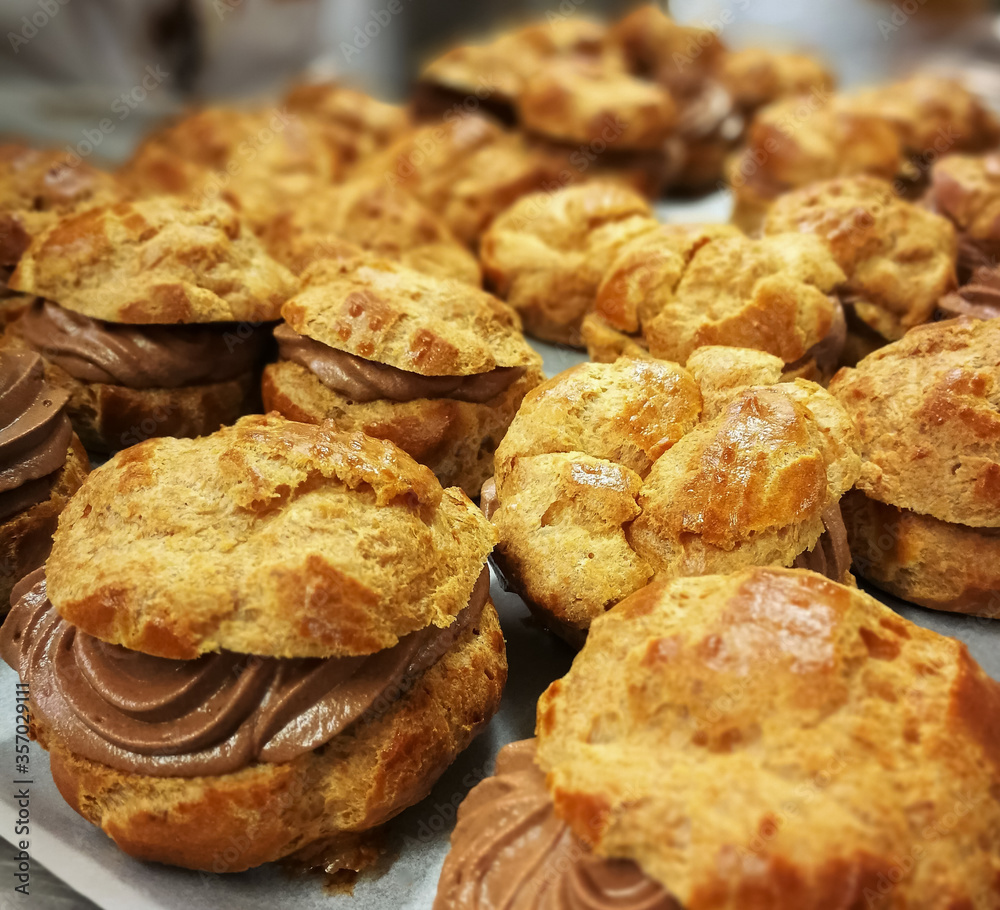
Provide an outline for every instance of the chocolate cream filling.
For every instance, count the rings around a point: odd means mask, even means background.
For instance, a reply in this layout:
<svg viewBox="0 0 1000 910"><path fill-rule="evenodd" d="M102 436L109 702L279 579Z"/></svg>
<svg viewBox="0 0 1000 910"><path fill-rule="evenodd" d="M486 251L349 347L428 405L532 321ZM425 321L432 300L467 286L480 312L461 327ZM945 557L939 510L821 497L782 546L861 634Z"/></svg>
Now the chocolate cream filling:
<svg viewBox="0 0 1000 910"><path fill-rule="evenodd" d="M941 298L938 304L939 315L946 319L965 315L981 319L988 319L1000 317L1000 267L990 266L982 266L973 270L971 280L956 291Z"/></svg>
<svg viewBox="0 0 1000 910"><path fill-rule="evenodd" d="M524 367L500 367L484 373L458 376L426 376L368 360L334 348L300 334L285 323L275 327L274 336L278 343L280 357L306 367L329 389L356 403L387 399L398 402L426 399L451 399L475 403L488 402L506 390L525 373Z"/></svg>
<svg viewBox="0 0 1000 910"><path fill-rule="evenodd" d="M415 680L447 652L466 628L478 621L489 594L489 573L484 567L465 607L448 628L427 627L403 637L396 646L367 656L323 659L271 658L227 652L207 654L190 661L163 659L102 642L62 619L47 597L44 568L23 579L12 594L12 611L0 630L0 656L30 685L32 714L71 752L119 770L157 777L188 777L231 773L257 762L287 762L325 744L359 720L377 718L413 687Z"/></svg>
<svg viewBox="0 0 1000 910"><path fill-rule="evenodd" d="M55 480L66 461L72 434L71 424L63 409L68 397L67 393L46 386L41 358L36 353L7 351L0 354L0 417L4 424L0 429L0 522L48 498Z"/></svg>
<svg viewBox="0 0 1000 910"><path fill-rule="evenodd" d="M812 570L839 583L843 582L852 565L852 556L848 541L847 533L839 503L835 503L824 510L822 516L825 530L812 550L801 553L792 564L792 568Z"/></svg>
<svg viewBox="0 0 1000 910"><path fill-rule="evenodd" d="M460 807L451 849L443 868L433 910L581 910L680 910L679 904L658 882L646 875L634 861L599 858L557 817L541 771L535 764L536 740L526 740L507 745L498 755L495 775L476 786Z"/></svg>
<svg viewBox="0 0 1000 910"><path fill-rule="evenodd" d="M107 322L93 319L39 298L17 323L24 341L51 362L81 381L119 385L133 389L174 388L227 381L251 371L260 358L268 335L265 327L228 323L169 325L138 325Z"/></svg>

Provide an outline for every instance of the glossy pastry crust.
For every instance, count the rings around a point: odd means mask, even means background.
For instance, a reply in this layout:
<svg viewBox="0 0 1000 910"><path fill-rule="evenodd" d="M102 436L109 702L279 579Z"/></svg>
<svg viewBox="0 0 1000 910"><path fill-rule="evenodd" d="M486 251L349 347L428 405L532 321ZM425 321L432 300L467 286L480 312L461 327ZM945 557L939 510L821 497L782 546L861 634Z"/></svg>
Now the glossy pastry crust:
<svg viewBox="0 0 1000 910"><path fill-rule="evenodd" d="M578 644L594 618L651 579L729 571L756 564L790 565L803 552L813 550L824 531L823 515L855 482L860 467L856 434L844 409L819 386L802 380L775 384L783 364L758 352L704 347L695 374L667 361L622 359L613 364L583 364L558 375L529 393L496 455L497 507L492 517L500 538L495 557L508 582L556 631Z"/></svg>
<svg viewBox="0 0 1000 910"><path fill-rule="evenodd" d="M889 184L871 176L856 176L816 184L782 196L771 206L763 226L765 236L798 231L813 233L825 241L847 278L843 287L845 303L850 302L858 318L889 341L901 337L905 331L930 319L940 298L956 287L957 237L950 221L898 197Z"/></svg>
<svg viewBox="0 0 1000 910"><path fill-rule="evenodd" d="M961 906L985 910L995 902L1000 865L996 851L982 848L1000 834L1000 807L992 795L1000 782L1000 749L990 717L1000 708L1000 686L975 663L963 644L907 622L866 594L808 572L756 567L733 575L682 579L645 588L595 622L586 646L565 678L553 683L538 702L538 757L558 814L600 856L634 860L690 910L757 905L778 908L874 906L887 910L928 910Z"/></svg>
<svg viewBox="0 0 1000 910"><path fill-rule="evenodd" d="M581 322L594 305L600 281L625 243L658 227L648 203L640 195L619 184L597 181L550 192L524 196L497 218L483 238L480 257L488 284L521 314L527 333L546 341L582 346Z"/></svg>
<svg viewBox="0 0 1000 910"><path fill-rule="evenodd" d="M457 489L442 490L432 473L391 444L324 425L297 424L274 415L248 417L201 440L153 439L120 453L94 472L68 506L47 565L48 595L63 618L104 641L158 656L185 659L222 649L274 657L359 656L393 646L402 635L429 625L446 627L465 605L495 540L495 532L474 505ZM115 560L96 560L97 552L114 548Z"/></svg>

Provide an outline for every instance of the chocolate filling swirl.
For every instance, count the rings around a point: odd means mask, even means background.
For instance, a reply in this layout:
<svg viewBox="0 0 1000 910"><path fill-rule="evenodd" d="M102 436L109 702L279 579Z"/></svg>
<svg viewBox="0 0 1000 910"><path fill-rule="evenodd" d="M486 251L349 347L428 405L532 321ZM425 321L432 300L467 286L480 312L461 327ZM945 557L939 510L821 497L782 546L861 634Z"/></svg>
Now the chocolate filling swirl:
<svg viewBox="0 0 1000 910"><path fill-rule="evenodd" d="M226 323L176 325L138 325L103 322L40 299L18 320L19 330L26 343L80 381L120 385L134 389L171 388L227 381L251 371L260 358L268 333L264 327Z"/></svg>
<svg viewBox="0 0 1000 910"><path fill-rule="evenodd" d="M43 568L21 581L12 596L12 609L0 632L0 655L31 687L31 708L41 722L72 752L116 769L158 777L187 777L231 773L256 762L284 763L325 744L358 721L379 716L411 689L416 678L440 659L467 627L477 622L489 594L489 572L484 568L465 608L448 628L428 627L403 637L396 646L367 656L323 659L273 658L223 652L185 661L159 658L97 640L61 618L48 599Z"/></svg>
<svg viewBox="0 0 1000 910"><path fill-rule="evenodd" d="M461 805L450 852L443 867L433 910L590 910L679 910L679 905L660 884L645 874L633 861L598 858L557 816L541 770L534 763L536 740L527 740L507 745L498 755L495 775L476 786Z"/></svg>
<svg viewBox="0 0 1000 910"><path fill-rule="evenodd" d="M1000 318L1000 267L979 267L973 272L971 280L957 291L947 295L940 300L938 305L941 316L949 318L966 315L981 319Z"/></svg>
<svg viewBox="0 0 1000 910"><path fill-rule="evenodd" d="M48 498L57 475L65 463L72 435L72 428L63 408L68 398L68 393L46 386L41 357L34 353L4 352L0 355L0 414L4 423L0 428L0 522Z"/></svg>
<svg viewBox="0 0 1000 910"><path fill-rule="evenodd" d="M361 403L384 399L401 402L423 399L451 399L475 403L485 403L502 393L524 374L524 367L502 367L480 374L453 376L426 376L368 360L337 349L300 334L286 324L281 324L273 332L278 343L280 357L306 367L328 388L354 402Z"/></svg>

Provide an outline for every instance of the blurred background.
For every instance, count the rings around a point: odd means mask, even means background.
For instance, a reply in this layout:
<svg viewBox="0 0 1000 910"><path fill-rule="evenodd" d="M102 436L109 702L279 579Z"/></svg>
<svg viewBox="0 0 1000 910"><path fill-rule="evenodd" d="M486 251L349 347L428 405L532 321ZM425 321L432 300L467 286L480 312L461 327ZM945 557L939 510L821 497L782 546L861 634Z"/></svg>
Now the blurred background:
<svg viewBox="0 0 1000 910"><path fill-rule="evenodd" d="M76 142L101 119L110 118L114 129L104 135L96 156L114 162L126 156L140 134L154 122L196 102L260 97L279 92L300 76L338 76L386 100L403 100L421 62L458 40L476 37L516 20L569 16L614 17L637 5L629 0L344 0L4 0L0 6L0 136L58 145ZM1000 3L975 0L674 0L667 11L681 22L709 26L732 48L760 44L815 52L832 64L844 87L901 75L919 66L961 71L981 95L1000 100Z"/></svg>

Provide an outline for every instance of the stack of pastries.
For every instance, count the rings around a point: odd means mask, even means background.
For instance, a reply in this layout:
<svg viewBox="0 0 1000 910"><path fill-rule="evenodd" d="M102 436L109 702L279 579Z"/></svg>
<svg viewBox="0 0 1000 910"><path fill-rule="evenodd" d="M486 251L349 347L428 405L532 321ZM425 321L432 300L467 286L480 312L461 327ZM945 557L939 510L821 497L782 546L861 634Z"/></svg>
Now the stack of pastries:
<svg viewBox="0 0 1000 910"><path fill-rule="evenodd" d="M334 871L370 862L377 830L423 797L497 712L508 675L506 645L490 582L519 595L531 619L576 649L573 668L538 700L535 738L511 743L461 807L433 910L827 910L992 910L1000 905L1000 689L960 643L908 622L872 594L954 614L993 634L1000 602L1000 122L961 83L929 74L842 94L825 64L805 54L726 46L715 28L684 25L648 4L613 22L557 15L444 51L421 69L407 105L388 104L340 83L299 84L273 105L201 107L156 128L115 173L57 151L0 146L0 646L0 654L30 689L31 733L49 754L52 778L66 802L131 856L209 872L237 872L280 859ZM663 222L654 200L729 185L732 223ZM570 367L547 379L542 354Z"/></svg>

